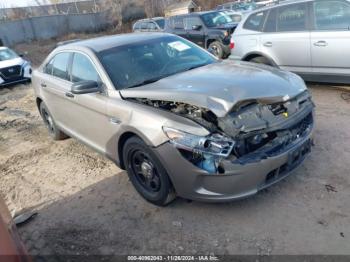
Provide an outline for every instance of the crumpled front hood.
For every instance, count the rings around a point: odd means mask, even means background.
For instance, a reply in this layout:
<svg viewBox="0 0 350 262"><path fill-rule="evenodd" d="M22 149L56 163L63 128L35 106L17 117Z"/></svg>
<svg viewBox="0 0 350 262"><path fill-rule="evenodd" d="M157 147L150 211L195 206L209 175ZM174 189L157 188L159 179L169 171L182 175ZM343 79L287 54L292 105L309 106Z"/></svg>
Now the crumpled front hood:
<svg viewBox="0 0 350 262"><path fill-rule="evenodd" d="M0 68L4 68L13 66L17 65L21 65L25 62L21 57L17 57L17 58L1 61L0 62Z"/></svg>
<svg viewBox="0 0 350 262"><path fill-rule="evenodd" d="M280 70L267 66L244 62L223 61L178 74L162 79L157 82L140 87L122 90L120 92L123 98L145 98L155 100L181 102L211 110L218 117L224 117L238 102L250 100L256 100L261 103L273 103L286 101L305 91L306 87L302 79L298 76L292 73Z"/></svg>

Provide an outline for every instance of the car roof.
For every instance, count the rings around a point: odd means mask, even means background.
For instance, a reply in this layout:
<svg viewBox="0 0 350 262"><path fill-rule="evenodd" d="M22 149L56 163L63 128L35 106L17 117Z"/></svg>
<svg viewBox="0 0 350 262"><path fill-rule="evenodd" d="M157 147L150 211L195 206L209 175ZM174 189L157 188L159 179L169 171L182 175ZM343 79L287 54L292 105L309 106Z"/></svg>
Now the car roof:
<svg viewBox="0 0 350 262"><path fill-rule="evenodd" d="M135 22L138 22L151 21L166 19L163 17L152 17L154 18L149 18L141 19L137 21Z"/></svg>
<svg viewBox="0 0 350 262"><path fill-rule="evenodd" d="M207 11L193 12L186 14L175 15L168 18L172 19L170 18L184 17L193 16L197 16L205 14L213 13L222 12L226 10L211 10Z"/></svg>
<svg viewBox="0 0 350 262"><path fill-rule="evenodd" d="M59 49L72 49L82 47L88 48L96 52L100 52L104 50L116 47L140 42L158 38L168 36L173 36L172 34L155 32L151 33L133 33L113 35L100 37L84 40L76 41L60 46Z"/></svg>
<svg viewBox="0 0 350 262"><path fill-rule="evenodd" d="M252 11L251 13L254 13L266 10L268 10L275 7L283 6L297 3L301 3L314 1L316 0L287 0L279 1L277 0L277 1L273 3L270 5L262 7Z"/></svg>

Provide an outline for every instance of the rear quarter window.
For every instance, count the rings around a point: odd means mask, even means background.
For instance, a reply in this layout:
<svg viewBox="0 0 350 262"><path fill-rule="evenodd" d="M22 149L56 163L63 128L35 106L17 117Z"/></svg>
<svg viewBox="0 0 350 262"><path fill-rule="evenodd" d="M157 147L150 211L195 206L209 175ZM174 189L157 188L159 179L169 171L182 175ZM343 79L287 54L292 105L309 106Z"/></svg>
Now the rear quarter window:
<svg viewBox="0 0 350 262"><path fill-rule="evenodd" d="M244 24L243 27L245 29L256 31L262 31L267 11L260 11L262 12L258 12L251 15L249 17Z"/></svg>

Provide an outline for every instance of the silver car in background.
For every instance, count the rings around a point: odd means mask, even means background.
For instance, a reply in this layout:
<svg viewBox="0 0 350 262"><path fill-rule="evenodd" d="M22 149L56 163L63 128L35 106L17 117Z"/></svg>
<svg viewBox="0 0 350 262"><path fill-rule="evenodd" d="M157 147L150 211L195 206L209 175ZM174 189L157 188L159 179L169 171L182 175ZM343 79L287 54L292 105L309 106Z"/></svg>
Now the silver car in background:
<svg viewBox="0 0 350 262"><path fill-rule="evenodd" d="M350 2L343 0L305 0L301 1L284 2L276 6L268 7L253 12L240 23L232 36L231 43L231 58L246 61L262 63L297 73L309 81L343 83L350 83Z"/></svg>
<svg viewBox="0 0 350 262"><path fill-rule="evenodd" d="M155 18L150 18L138 20L133 26L132 30L134 31L132 32L160 32L164 31L165 23L165 18L163 17L153 17Z"/></svg>

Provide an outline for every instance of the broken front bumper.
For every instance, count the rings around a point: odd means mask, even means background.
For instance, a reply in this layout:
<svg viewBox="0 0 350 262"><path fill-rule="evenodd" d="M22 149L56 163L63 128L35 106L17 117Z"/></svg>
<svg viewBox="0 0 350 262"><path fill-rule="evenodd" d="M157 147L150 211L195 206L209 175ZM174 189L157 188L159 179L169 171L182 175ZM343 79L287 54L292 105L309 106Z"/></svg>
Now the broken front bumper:
<svg viewBox="0 0 350 262"><path fill-rule="evenodd" d="M236 161L224 160L222 163L225 170L225 174L211 174L204 170L196 166L183 157L177 149L171 143L166 143L155 149L158 156L168 173L178 195L187 199L218 202L238 199L250 196L288 176L292 171L302 163L306 156L311 151L312 141L312 129L308 134L289 145L281 152L277 155L269 157L257 159L256 158L241 162Z"/></svg>

